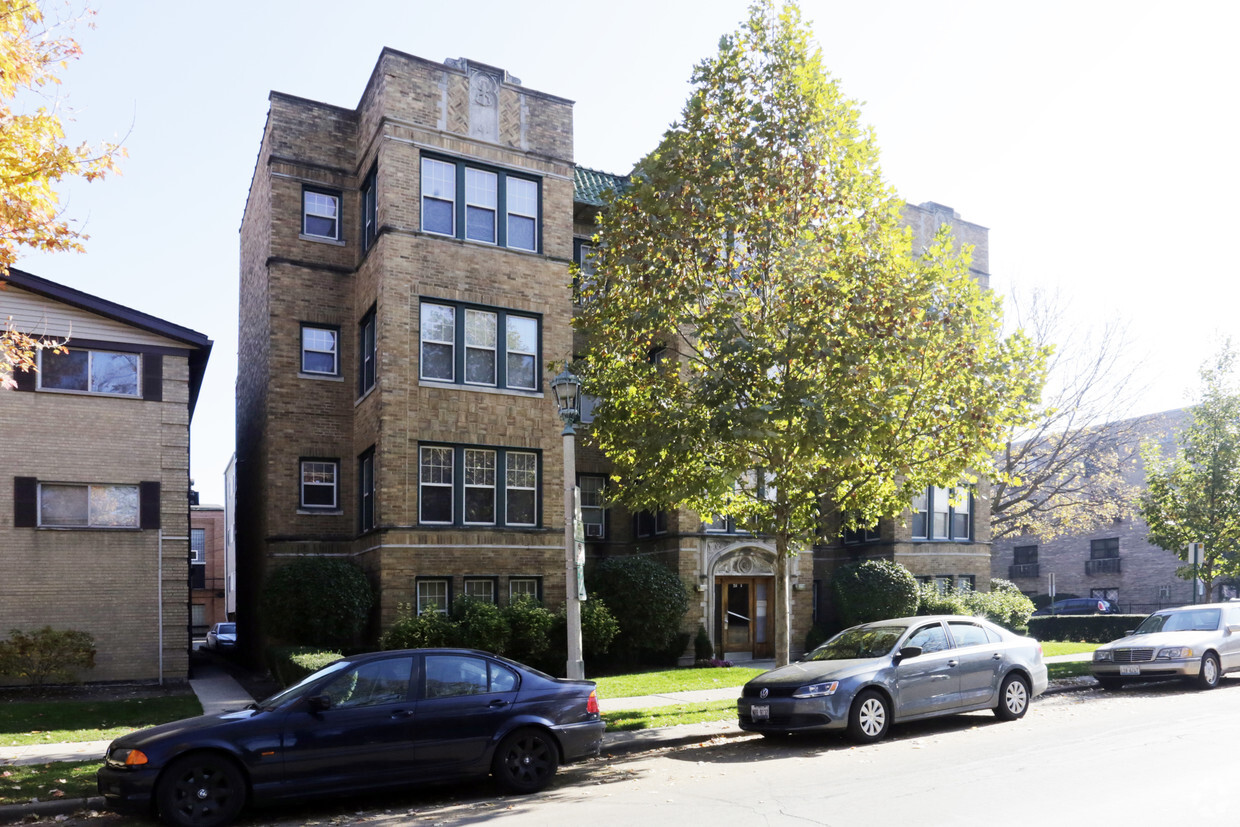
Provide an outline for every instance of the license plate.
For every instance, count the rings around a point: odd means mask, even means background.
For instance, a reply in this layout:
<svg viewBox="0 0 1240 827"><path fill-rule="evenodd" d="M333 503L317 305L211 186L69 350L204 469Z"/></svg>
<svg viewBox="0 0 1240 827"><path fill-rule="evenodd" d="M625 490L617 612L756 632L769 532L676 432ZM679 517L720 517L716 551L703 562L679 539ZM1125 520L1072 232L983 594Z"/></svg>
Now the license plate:
<svg viewBox="0 0 1240 827"><path fill-rule="evenodd" d="M1121 665L1119 668L1119 674L1122 676L1136 676L1140 675L1140 667L1133 665Z"/></svg>
<svg viewBox="0 0 1240 827"><path fill-rule="evenodd" d="M769 705L753 705L751 708L751 719L755 721L762 721L769 720L770 714L770 709Z"/></svg>

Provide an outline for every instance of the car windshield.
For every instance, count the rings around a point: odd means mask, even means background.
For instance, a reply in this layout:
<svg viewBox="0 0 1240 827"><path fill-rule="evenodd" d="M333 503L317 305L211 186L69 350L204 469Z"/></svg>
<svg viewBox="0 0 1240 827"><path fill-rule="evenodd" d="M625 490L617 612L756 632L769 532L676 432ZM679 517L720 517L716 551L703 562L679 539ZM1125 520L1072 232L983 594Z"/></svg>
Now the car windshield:
<svg viewBox="0 0 1240 827"><path fill-rule="evenodd" d="M906 632L908 626L873 626L861 627L845 630L813 650L805 657L805 661L822 661L856 659L881 657L890 653L901 636Z"/></svg>
<svg viewBox="0 0 1240 827"><path fill-rule="evenodd" d="M270 710L303 696L312 684L317 684L321 678L348 668L352 662L345 660L339 660L311 674L296 684L256 704L257 709Z"/></svg>
<svg viewBox="0 0 1240 827"><path fill-rule="evenodd" d="M222 623L218 625L217 634L235 634L235 623Z"/></svg>
<svg viewBox="0 0 1240 827"><path fill-rule="evenodd" d="M1149 616L1135 629L1135 634L1148 634L1160 632L1187 631L1212 631L1218 628L1221 613L1219 609L1202 609L1198 610L1179 612L1156 613Z"/></svg>

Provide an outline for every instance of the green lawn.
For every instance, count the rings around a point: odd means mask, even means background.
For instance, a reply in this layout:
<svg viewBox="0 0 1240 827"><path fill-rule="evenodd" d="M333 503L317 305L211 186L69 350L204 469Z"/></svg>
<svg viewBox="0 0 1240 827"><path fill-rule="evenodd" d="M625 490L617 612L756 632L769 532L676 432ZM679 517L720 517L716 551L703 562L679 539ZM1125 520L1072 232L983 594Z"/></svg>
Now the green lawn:
<svg viewBox="0 0 1240 827"><path fill-rule="evenodd" d="M685 668L597 678L598 696L606 698L634 697L680 691L738 687L765 670L741 667L722 667L718 668Z"/></svg>
<svg viewBox="0 0 1240 827"><path fill-rule="evenodd" d="M629 731L715 721L735 720L737 716L737 703L735 698L723 700L671 705L644 709L616 711L602 714L608 732Z"/></svg>
<svg viewBox="0 0 1240 827"><path fill-rule="evenodd" d="M1044 657L1072 654L1087 653L1093 652L1101 644L1074 642L1051 641L1049 642L1041 642Z"/></svg>
<svg viewBox="0 0 1240 827"><path fill-rule="evenodd" d="M79 799L97 795L95 776L99 761L83 762L60 762L45 764L0 767L0 805L23 804L33 800L50 801L61 799Z"/></svg>
<svg viewBox="0 0 1240 827"><path fill-rule="evenodd" d="M138 699L87 701L53 701L0 703L0 746L21 746L37 744L109 740L136 729L203 714L196 696L190 694Z"/></svg>

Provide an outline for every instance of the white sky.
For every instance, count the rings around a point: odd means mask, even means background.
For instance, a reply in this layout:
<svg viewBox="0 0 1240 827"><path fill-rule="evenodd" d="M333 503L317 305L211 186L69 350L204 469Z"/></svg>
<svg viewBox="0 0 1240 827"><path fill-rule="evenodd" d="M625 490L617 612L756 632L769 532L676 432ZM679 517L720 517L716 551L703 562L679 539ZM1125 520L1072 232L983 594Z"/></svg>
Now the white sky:
<svg viewBox="0 0 1240 827"><path fill-rule="evenodd" d="M1235 333L1238 264L1229 250L1240 171L1238 119L1240 4L1228 2L1018 2L804 0L802 8L823 46L825 64L877 132L886 177L908 201L947 203L965 219L989 227L992 287L1005 294L1014 285L1058 289L1082 324L1127 321L1135 341L1130 355L1150 387L1132 415L1190 404L1200 363L1217 349L1219 336ZM202 332L216 342L192 428L191 472L204 503L223 503L223 471L233 448L237 326L238 231L272 89L353 108L384 45L432 60L465 57L504 68L530 88L575 100L576 162L620 174L655 145L686 100L690 69L747 15L743 0L628 0L614 3L381 0L227 0L195 4L157 0L95 0L97 29L76 31L85 56L63 73L65 103L77 113L69 137L93 141L123 137L129 152L121 178L67 188L69 216L85 221L91 237L86 255L27 256L18 267Z"/></svg>

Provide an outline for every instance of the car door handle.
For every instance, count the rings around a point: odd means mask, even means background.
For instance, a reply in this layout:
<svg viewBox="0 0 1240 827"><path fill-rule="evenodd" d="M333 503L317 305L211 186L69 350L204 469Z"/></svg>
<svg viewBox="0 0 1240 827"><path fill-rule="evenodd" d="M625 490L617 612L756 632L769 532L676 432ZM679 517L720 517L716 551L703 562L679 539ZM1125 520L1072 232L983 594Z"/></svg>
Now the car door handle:
<svg viewBox="0 0 1240 827"><path fill-rule="evenodd" d="M393 712L390 716L393 719L403 719L413 717L415 711L402 709Z"/></svg>
<svg viewBox="0 0 1240 827"><path fill-rule="evenodd" d="M1002 653L995 653L992 655L992 659L998 661L998 660L1002 660Z"/></svg>
<svg viewBox="0 0 1240 827"><path fill-rule="evenodd" d="M959 662L959 661L954 659L948 661L947 664L948 667L953 667L953 668L957 666Z"/></svg>
<svg viewBox="0 0 1240 827"><path fill-rule="evenodd" d="M508 701L501 699L497 699L489 702L489 708L494 709L501 709L509 705Z"/></svg>

